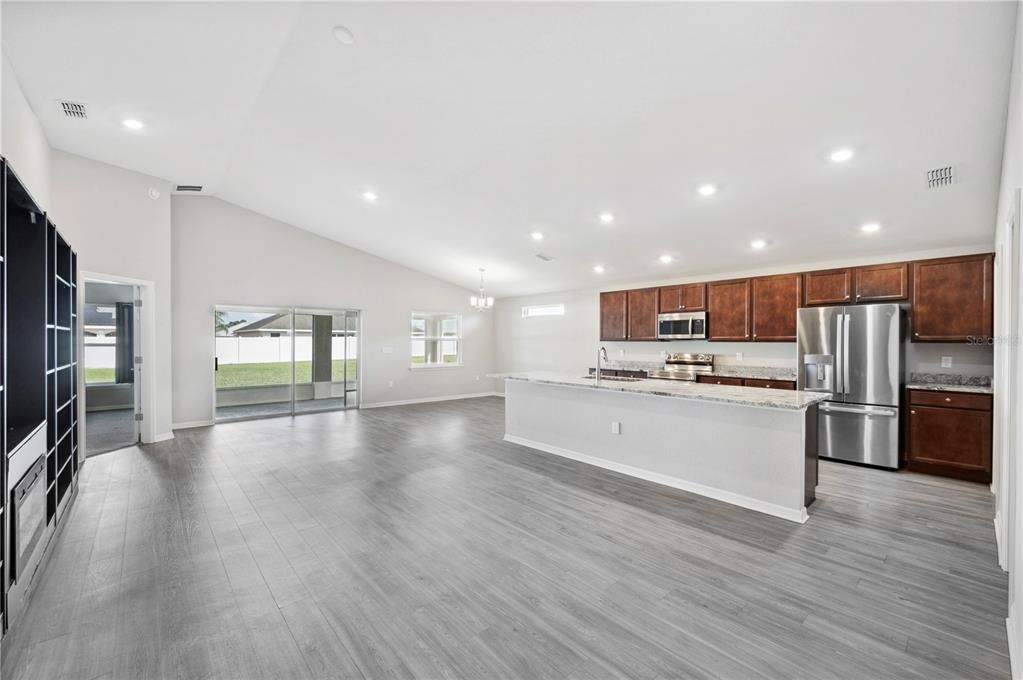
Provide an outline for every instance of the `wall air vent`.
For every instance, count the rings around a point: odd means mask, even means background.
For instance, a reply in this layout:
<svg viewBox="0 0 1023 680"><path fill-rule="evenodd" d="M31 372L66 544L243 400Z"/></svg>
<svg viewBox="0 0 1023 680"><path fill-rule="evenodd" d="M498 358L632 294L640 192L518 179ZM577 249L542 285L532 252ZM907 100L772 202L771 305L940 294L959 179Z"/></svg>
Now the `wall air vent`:
<svg viewBox="0 0 1023 680"><path fill-rule="evenodd" d="M930 170L926 173L927 177L927 186L931 189L949 186L954 183L954 175L952 166L947 166Z"/></svg>
<svg viewBox="0 0 1023 680"><path fill-rule="evenodd" d="M202 185L177 185L175 190L179 192L202 192Z"/></svg>
<svg viewBox="0 0 1023 680"><path fill-rule="evenodd" d="M541 253L536 253L535 257L545 262L549 262L555 259L551 256Z"/></svg>
<svg viewBox="0 0 1023 680"><path fill-rule="evenodd" d="M74 102L65 100L59 100L58 103L62 111L66 117L74 119L85 119L88 117L85 103Z"/></svg>

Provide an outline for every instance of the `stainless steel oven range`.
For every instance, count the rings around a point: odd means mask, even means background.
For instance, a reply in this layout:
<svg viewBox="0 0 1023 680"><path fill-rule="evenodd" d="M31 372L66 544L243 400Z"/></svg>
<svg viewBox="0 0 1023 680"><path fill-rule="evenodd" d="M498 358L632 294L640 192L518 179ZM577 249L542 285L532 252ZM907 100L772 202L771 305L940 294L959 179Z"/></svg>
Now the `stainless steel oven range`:
<svg viewBox="0 0 1023 680"><path fill-rule="evenodd" d="M708 375L713 373L713 367L714 355L705 353L670 353L666 355L664 369L647 371L648 377L653 378L688 381L695 382L700 374Z"/></svg>

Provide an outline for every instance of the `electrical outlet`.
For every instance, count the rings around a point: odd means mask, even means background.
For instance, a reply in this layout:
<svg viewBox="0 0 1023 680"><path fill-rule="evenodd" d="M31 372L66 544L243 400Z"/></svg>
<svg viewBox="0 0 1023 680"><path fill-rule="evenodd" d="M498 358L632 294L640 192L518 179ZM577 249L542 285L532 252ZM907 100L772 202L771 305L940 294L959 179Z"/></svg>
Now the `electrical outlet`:
<svg viewBox="0 0 1023 680"><path fill-rule="evenodd" d="M382 346L381 350L383 354L392 354L393 352L393 347L391 346Z"/></svg>
<svg viewBox="0 0 1023 680"><path fill-rule="evenodd" d="M393 388L394 384L393 380L389 380L388 383L388 388Z"/></svg>
<svg viewBox="0 0 1023 680"><path fill-rule="evenodd" d="M619 349L618 352L618 356L620 357L624 357L625 355L625 350L623 349Z"/></svg>
<svg viewBox="0 0 1023 680"><path fill-rule="evenodd" d="M475 377L475 380L478 381L480 380L480 375L477 374Z"/></svg>
<svg viewBox="0 0 1023 680"><path fill-rule="evenodd" d="M942 368L951 368L953 364L953 360L951 356L942 356L941 359L941 364L940 364Z"/></svg>
<svg viewBox="0 0 1023 680"><path fill-rule="evenodd" d="M742 361L743 359L743 352L739 351L741 352L736 352L735 357L737 361Z"/></svg>
<svg viewBox="0 0 1023 680"><path fill-rule="evenodd" d="M621 435L621 423L616 421L611 423L611 433L617 435Z"/></svg>

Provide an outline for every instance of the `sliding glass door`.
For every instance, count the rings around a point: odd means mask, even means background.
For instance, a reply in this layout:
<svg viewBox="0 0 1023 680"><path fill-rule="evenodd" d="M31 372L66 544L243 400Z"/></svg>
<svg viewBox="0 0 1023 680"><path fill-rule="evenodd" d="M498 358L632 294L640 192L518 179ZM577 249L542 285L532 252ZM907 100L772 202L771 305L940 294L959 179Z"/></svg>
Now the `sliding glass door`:
<svg viewBox="0 0 1023 680"><path fill-rule="evenodd" d="M215 357L216 417L218 421L300 414L358 407L358 367L359 319L357 311L341 310L286 309L217 307L215 313Z"/></svg>

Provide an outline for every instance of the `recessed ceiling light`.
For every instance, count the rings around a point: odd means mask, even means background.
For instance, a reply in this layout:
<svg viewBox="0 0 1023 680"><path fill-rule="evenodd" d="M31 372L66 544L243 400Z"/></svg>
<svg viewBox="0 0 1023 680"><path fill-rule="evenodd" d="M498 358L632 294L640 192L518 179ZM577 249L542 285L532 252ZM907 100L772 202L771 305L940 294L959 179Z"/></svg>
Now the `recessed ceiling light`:
<svg viewBox="0 0 1023 680"><path fill-rule="evenodd" d="M711 196L715 194L717 190L716 186L712 184L703 184L698 189L698 193L702 196L707 197Z"/></svg>
<svg viewBox="0 0 1023 680"><path fill-rule="evenodd" d="M613 214L609 212L604 212L599 215L599 219L601 223L606 224L610 224L614 222L615 218Z"/></svg>
<svg viewBox="0 0 1023 680"><path fill-rule="evenodd" d="M750 247L757 250L765 248L768 243L764 240L760 239L756 239L750 242Z"/></svg>
<svg viewBox="0 0 1023 680"><path fill-rule="evenodd" d="M136 119L126 119L122 121L122 125L127 128L131 130L140 130L144 127L144 123Z"/></svg>
<svg viewBox="0 0 1023 680"><path fill-rule="evenodd" d="M668 264L672 262L673 261L673 257L672 256L668 254L664 254L659 257L659 261L663 264Z"/></svg>
<svg viewBox="0 0 1023 680"><path fill-rule="evenodd" d="M354 36L350 29L341 25L333 27L333 34L336 40L342 44L347 45L353 45L355 41Z"/></svg>
<svg viewBox="0 0 1023 680"><path fill-rule="evenodd" d="M605 270L604 266L600 265L596 265L593 267L593 271L598 274L603 274Z"/></svg>
<svg viewBox="0 0 1023 680"><path fill-rule="evenodd" d="M877 232L881 229L881 225L877 222L867 222L861 226L861 230L865 233L873 233Z"/></svg>
<svg viewBox="0 0 1023 680"><path fill-rule="evenodd" d="M541 241L545 238L544 237L543 233L538 231L533 231L530 235L533 240L537 241Z"/></svg>
<svg viewBox="0 0 1023 680"><path fill-rule="evenodd" d="M362 192L362 199L367 203L377 203L378 197L376 193L370 190Z"/></svg>
<svg viewBox="0 0 1023 680"><path fill-rule="evenodd" d="M844 163L851 159L854 155L853 149L845 147L837 149L830 154L830 160L835 163Z"/></svg>

